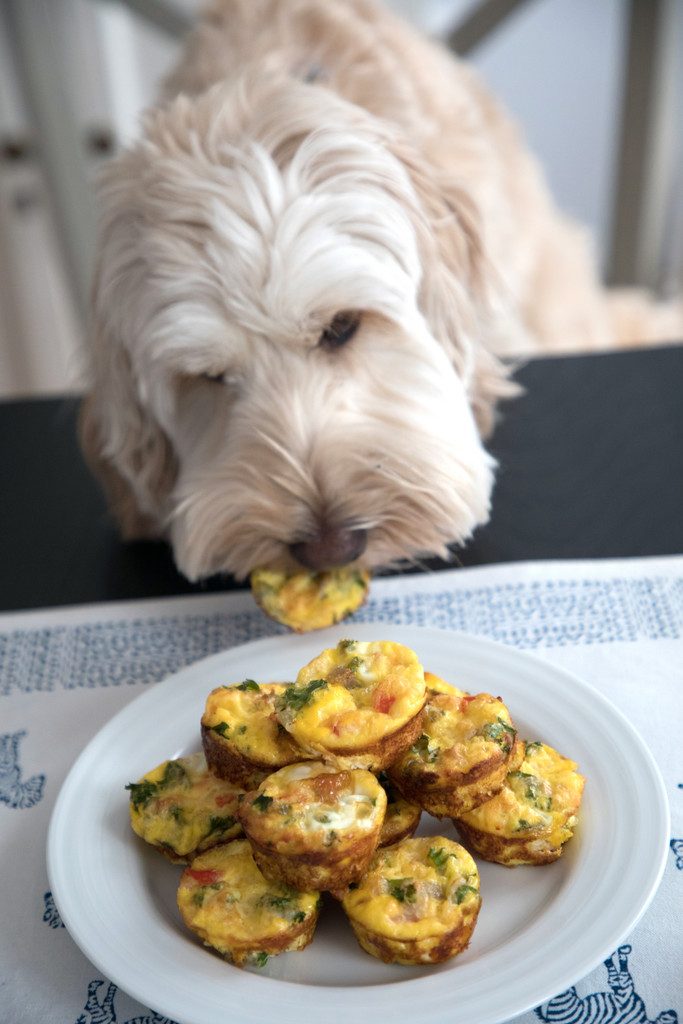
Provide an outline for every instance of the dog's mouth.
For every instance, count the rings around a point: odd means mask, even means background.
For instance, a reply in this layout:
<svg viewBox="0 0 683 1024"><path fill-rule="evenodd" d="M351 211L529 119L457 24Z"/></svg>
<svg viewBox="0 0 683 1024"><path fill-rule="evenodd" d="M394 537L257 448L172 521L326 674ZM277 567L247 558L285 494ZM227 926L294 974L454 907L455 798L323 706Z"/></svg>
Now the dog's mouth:
<svg viewBox="0 0 683 1024"><path fill-rule="evenodd" d="M412 472L386 469L380 473L375 463L366 474L348 473L341 481L338 474L324 493L322 484L315 493L312 485L302 494L278 467L265 471L261 468L234 481L221 476L202 487L192 478L184 482L183 494L178 494L169 532L179 569L193 581L210 575L230 573L242 581L255 569L265 567L287 573L325 573L346 568L374 572L424 565L425 558L449 560L449 545L462 543L487 516L492 472L492 461L478 448L468 464L454 457L434 467L422 454Z"/></svg>

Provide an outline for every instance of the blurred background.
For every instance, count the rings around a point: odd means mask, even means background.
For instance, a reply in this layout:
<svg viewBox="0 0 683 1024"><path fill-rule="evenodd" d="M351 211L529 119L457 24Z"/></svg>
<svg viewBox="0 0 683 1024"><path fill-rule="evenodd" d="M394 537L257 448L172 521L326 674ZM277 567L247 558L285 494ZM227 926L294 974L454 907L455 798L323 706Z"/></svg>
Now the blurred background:
<svg viewBox="0 0 683 1024"><path fill-rule="evenodd" d="M204 0L0 0L0 398L79 392L96 221L94 182L100 164L135 138L141 110L154 101L159 81L174 63L184 34ZM609 283L642 284L668 296L681 287L683 268L683 0L388 0L391 7L471 61L520 125L543 166L559 207L592 229L602 273Z"/></svg>

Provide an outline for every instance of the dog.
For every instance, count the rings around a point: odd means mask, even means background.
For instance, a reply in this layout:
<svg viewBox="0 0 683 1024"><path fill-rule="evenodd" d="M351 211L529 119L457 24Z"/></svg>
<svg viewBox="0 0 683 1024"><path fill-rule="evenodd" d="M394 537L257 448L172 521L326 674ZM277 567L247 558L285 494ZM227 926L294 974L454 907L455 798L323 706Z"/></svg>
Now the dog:
<svg viewBox="0 0 683 1024"><path fill-rule="evenodd" d="M499 400L515 393L509 370L514 357L532 352L594 349L677 336L683 317L637 293L607 293L599 284L588 236L556 211L537 164L522 144L517 130L468 67L371 0L217 0L197 25L157 107L147 112L139 141L108 164L100 186L101 233L94 287L90 391L83 404L81 430L83 449L104 484L125 537L167 537L179 569L191 580L226 572L242 580L257 566L320 571L347 564L374 570L430 555L444 557L488 518L495 465L485 446Z"/></svg>

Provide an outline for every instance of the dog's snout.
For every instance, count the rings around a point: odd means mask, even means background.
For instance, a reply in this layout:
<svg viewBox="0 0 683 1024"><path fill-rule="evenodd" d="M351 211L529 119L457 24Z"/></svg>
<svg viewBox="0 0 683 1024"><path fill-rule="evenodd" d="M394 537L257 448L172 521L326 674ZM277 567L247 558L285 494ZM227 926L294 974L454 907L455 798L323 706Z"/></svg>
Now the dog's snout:
<svg viewBox="0 0 683 1024"><path fill-rule="evenodd" d="M290 545L290 550L295 559L306 568L316 571L324 571L350 563L359 557L365 549L367 541L367 531L363 529L352 529L341 527L323 526L316 535Z"/></svg>

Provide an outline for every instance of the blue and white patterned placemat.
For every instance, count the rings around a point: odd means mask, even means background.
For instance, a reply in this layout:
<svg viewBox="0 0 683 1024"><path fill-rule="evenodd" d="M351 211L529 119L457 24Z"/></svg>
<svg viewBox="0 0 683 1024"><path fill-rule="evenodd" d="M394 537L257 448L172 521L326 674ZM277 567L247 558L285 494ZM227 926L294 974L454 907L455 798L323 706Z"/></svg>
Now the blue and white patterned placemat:
<svg viewBox="0 0 683 1024"><path fill-rule="evenodd" d="M163 1018L136 1003L98 972L68 938L49 891L45 865L45 842L50 814L59 788L77 754L112 714L148 686L196 659L229 647L284 631L261 615L247 593L239 593L57 610L0 616L0 889L4 921L0 934L0 1021L4 1024L116 1024L163 1024ZM582 563L531 563L375 580L369 602L351 621L419 625L470 632L537 653L583 677L621 707L640 732L660 764L672 807L671 855L656 899L628 941L599 969L536 1011L519 1018L520 1024L614 1024L683 1024L683 685L683 557Z"/></svg>

